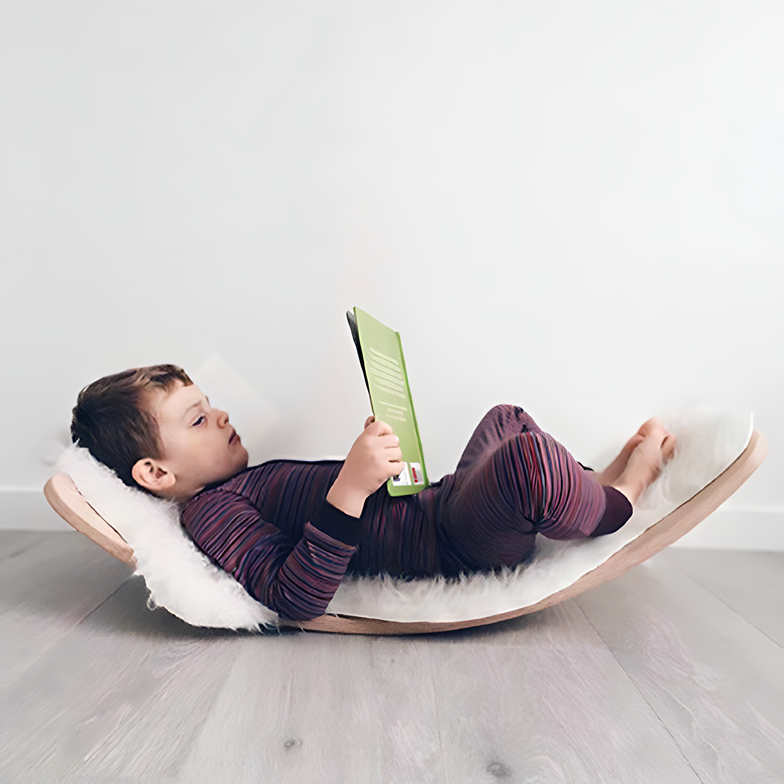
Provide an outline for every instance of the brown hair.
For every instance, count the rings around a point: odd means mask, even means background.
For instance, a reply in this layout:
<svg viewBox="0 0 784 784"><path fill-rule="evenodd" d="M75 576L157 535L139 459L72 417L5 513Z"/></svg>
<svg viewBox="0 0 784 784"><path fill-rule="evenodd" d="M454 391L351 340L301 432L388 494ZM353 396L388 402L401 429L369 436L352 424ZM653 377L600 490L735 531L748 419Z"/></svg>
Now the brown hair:
<svg viewBox="0 0 784 784"><path fill-rule="evenodd" d="M82 389L72 412L71 432L72 440L88 450L94 458L116 472L119 478L129 487L139 487L132 476L132 469L137 461L148 457L160 460L162 456L158 424L149 406L149 395L157 390L168 391L179 381L188 386L193 382L181 368L170 364L162 364L128 370L99 379Z"/></svg>

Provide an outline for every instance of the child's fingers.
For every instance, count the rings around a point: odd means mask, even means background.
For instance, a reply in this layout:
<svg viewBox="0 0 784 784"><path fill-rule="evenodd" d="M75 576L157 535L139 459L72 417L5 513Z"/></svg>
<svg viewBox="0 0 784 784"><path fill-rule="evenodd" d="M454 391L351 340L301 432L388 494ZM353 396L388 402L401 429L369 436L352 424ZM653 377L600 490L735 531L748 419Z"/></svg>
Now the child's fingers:
<svg viewBox="0 0 784 784"><path fill-rule="evenodd" d="M390 472L388 478L394 477L399 475L405 468L406 464L400 460L395 462L390 462L389 467Z"/></svg>
<svg viewBox="0 0 784 784"><path fill-rule="evenodd" d="M382 436L394 434L391 426L381 420L376 419L373 423L368 426L368 430L375 435Z"/></svg>
<svg viewBox="0 0 784 784"><path fill-rule="evenodd" d="M375 416L371 415L366 420L364 424L365 429L371 424L375 421Z"/></svg>
<svg viewBox="0 0 784 784"><path fill-rule="evenodd" d="M402 453L397 436L389 435L373 439L371 447L375 460L386 467L389 462L398 462L402 460Z"/></svg>
<svg viewBox="0 0 784 784"><path fill-rule="evenodd" d="M390 435L380 436L377 443L379 447L387 449L391 449L399 447L400 442L398 437L393 434Z"/></svg>

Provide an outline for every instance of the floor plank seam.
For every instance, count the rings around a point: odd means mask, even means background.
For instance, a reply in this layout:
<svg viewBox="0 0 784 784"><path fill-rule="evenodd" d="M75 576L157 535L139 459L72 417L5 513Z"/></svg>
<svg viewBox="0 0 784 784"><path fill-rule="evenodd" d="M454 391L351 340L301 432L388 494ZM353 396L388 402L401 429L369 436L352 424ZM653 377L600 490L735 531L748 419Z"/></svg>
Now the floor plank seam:
<svg viewBox="0 0 784 784"><path fill-rule="evenodd" d="M640 696L662 727L672 740L685 762L692 771L697 779L702 784L712 784L703 779L695 769L686 755L683 749L662 718L651 704L623 666L621 662L612 649L607 643L588 615L579 603L579 596L573 600L591 627L605 646L633 688Z"/></svg>
<svg viewBox="0 0 784 784"><path fill-rule="evenodd" d="M430 678L433 691L433 698L436 716L436 727L439 745L441 764L442 768L443 780L445 784L449 784L446 768L443 740L441 729L441 722L436 685L433 676L433 657L430 657ZM421 667L422 659L418 642L414 648Z"/></svg>
<svg viewBox="0 0 784 784"><path fill-rule="evenodd" d="M29 546L31 547L24 547L20 550L6 555L0 558L0 567L5 566L9 562L20 555L24 554L28 550L34 545Z"/></svg>
<svg viewBox="0 0 784 784"><path fill-rule="evenodd" d="M119 591L122 589L125 584L135 576L135 574L130 574L108 595L75 625L73 628L77 628L88 619L96 612Z"/></svg>
<svg viewBox="0 0 784 784"><path fill-rule="evenodd" d="M702 588L732 612L772 642L778 647L784 651L784 648L779 641L773 638L763 629L758 626L751 620L734 607L708 586L703 583L681 566L667 557L666 562L682 573L687 578Z"/></svg>
<svg viewBox="0 0 784 784"><path fill-rule="evenodd" d="M15 552L9 553L1 557L0 558L0 569L10 561L19 556L25 553L43 541L39 539L24 546L19 550Z"/></svg>

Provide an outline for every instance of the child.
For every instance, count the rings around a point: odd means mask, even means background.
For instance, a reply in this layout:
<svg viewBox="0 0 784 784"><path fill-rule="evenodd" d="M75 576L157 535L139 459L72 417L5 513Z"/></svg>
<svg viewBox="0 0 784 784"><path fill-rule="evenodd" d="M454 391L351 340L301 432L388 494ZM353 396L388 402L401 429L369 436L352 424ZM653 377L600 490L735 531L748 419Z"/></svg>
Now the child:
<svg viewBox="0 0 784 784"><path fill-rule="evenodd" d="M177 502L182 509L182 524L197 546L245 587L258 601L287 619L304 620L323 614L345 573L420 578L516 566L532 553L536 532L554 539L574 539L613 533L627 521L641 492L653 481L674 450L675 438L655 419L645 423L606 470L597 474L583 467L519 407L507 405L493 407L476 428L454 472L414 496L390 497L383 483L403 469L398 439L390 426L370 416L344 461L275 460L247 469L248 455L226 412L215 409L180 367L158 364L101 378L81 391L72 414L71 436L129 485Z"/></svg>

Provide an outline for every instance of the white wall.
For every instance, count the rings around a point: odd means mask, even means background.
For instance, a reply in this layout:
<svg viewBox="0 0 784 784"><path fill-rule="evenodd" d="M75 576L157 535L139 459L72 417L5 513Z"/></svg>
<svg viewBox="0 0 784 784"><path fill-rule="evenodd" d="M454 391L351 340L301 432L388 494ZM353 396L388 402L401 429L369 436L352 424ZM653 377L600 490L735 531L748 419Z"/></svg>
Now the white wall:
<svg viewBox="0 0 784 784"><path fill-rule="evenodd" d="M655 412L695 403L752 409L770 444L768 460L729 506L768 515L762 546L784 546L783 452L781 263L784 258L784 7L773 2L362 2L56 2L9 0L0 6L0 305L4 431L0 453L0 496L20 504L20 488L40 487L51 470L45 461L65 437L77 390L100 375L145 363L172 361L194 371L215 353L281 415L254 448L254 456L346 454L369 408L343 311L357 304L402 333L431 476L451 471L476 422L494 402L518 402L585 462L595 460ZM5 513L3 527L54 525L37 514Z"/></svg>

